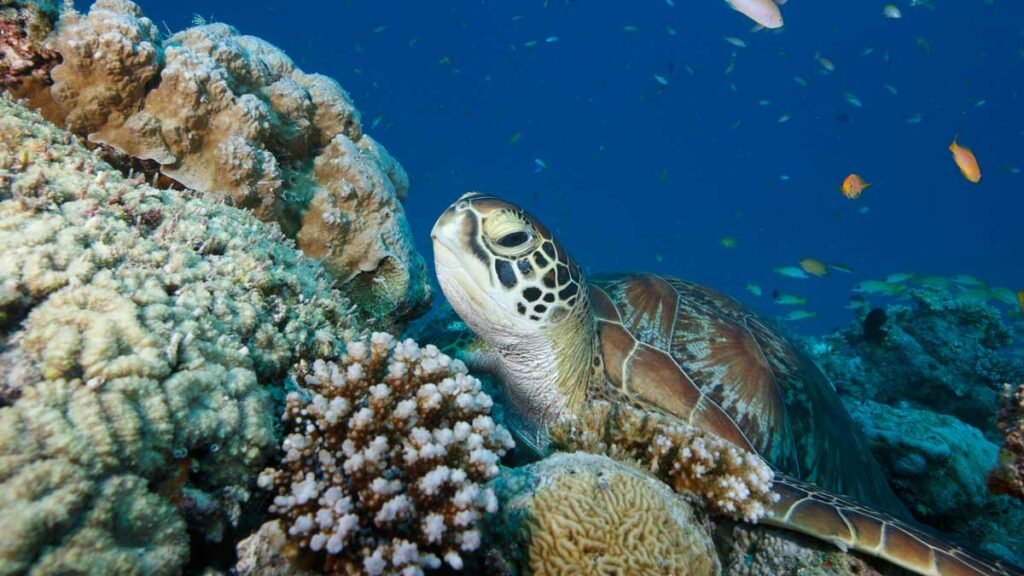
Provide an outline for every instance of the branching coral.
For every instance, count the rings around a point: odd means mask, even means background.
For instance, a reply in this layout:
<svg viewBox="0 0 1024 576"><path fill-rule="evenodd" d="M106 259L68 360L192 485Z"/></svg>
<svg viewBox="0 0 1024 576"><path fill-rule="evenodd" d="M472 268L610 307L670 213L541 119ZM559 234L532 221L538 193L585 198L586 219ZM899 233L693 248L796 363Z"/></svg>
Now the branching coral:
<svg viewBox="0 0 1024 576"><path fill-rule="evenodd" d="M999 452L998 466L989 474L988 484L993 493L1007 494L1024 501L1024 383L1015 387L1005 384L999 414L999 427L1005 436L1005 441Z"/></svg>
<svg viewBox="0 0 1024 576"><path fill-rule="evenodd" d="M718 575L720 569L707 521L691 506L661 482L639 471L602 456L580 453L559 453L533 465L503 471L502 476L491 482L502 504L500 514L488 522L488 531L505 562L520 569L519 573L540 576L590 574L600 575L631 574L703 576Z"/></svg>
<svg viewBox="0 0 1024 576"><path fill-rule="evenodd" d="M254 478L276 446L274 405L268 385L281 382L290 366L304 357L337 355L349 336L348 303L335 291L320 264L299 254L280 234L243 211L144 186L97 161L68 132L57 130L4 96L0 100L0 340L0 373L5 380L0 418L0 574L65 574L70 573L177 574L188 557L186 526L213 540L231 523ZM204 501L201 519L191 516L197 499Z"/></svg>
<svg viewBox="0 0 1024 576"><path fill-rule="evenodd" d="M190 188L229 200L233 205L253 210L261 220L277 222L305 253L320 259L361 308L377 316L416 316L429 304L430 290L425 264L415 249L402 204L410 182L400 164L377 142L363 132L359 114L346 92L330 78L301 72L283 52L259 38L242 35L224 23L196 26L163 39L154 24L130 0L98 0L86 15L70 10L63 14L47 44L62 60L51 72L53 86L42 85L58 106L44 109L49 118L96 143L105 144L133 158L157 164L161 173Z"/></svg>
<svg viewBox="0 0 1024 576"><path fill-rule="evenodd" d="M450 359L433 346L420 347L413 341L395 342L389 334L375 332L369 341L352 341L338 363L319 361L300 367L301 388L288 394L285 422L284 456L280 468L269 468L259 476L259 486L276 491L271 511L287 519L289 534L310 550L324 554L327 569L333 573L416 574L445 562L457 570L463 567L462 553L477 550L481 539L475 524L484 514L496 512L497 501L492 491L481 485L498 473L497 461L513 444L510 434L489 417L492 401L460 361Z"/></svg>
<svg viewBox="0 0 1024 576"><path fill-rule="evenodd" d="M548 431L554 446L559 449L604 454L618 460L634 462L668 484L678 492L696 494L713 511L748 521L756 521L765 515L778 496L771 491L774 474L770 467L759 457L743 450L724 440L657 413L595 400L580 416L566 417L555 422Z"/></svg>

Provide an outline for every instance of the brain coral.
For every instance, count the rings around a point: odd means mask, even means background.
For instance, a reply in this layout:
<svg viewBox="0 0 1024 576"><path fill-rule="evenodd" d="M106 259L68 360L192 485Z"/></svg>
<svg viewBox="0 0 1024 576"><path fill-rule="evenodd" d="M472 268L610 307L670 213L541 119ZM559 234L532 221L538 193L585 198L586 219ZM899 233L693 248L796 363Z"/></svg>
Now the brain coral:
<svg viewBox="0 0 1024 576"><path fill-rule="evenodd" d="M564 417L556 421L548 430L554 447L565 450L605 454L617 460L634 463L667 483L677 492L694 494L712 510L733 517L753 522L764 516L779 496L771 490L774 477L772 469L757 455L747 452L720 438L658 413L595 400L577 417Z"/></svg>
<svg viewBox="0 0 1024 576"><path fill-rule="evenodd" d="M697 515L692 507L663 484L647 475L602 456L579 453L559 453L535 464L506 472L492 483L502 503L502 513L489 525L507 560L518 567L521 573L534 575L633 574L701 576L720 574L720 567L711 538L709 523Z"/></svg>
<svg viewBox="0 0 1024 576"><path fill-rule="evenodd" d="M382 145L363 132L360 117L347 93L329 77L301 72L283 52L257 37L242 35L224 23L196 26L165 38L135 4L127 0L98 0L85 15L67 9L48 39L48 48L59 54L62 62L51 71L52 86L46 87L55 105L43 108L48 117L96 143L105 144L152 167L186 187L226 199L234 205L252 210L261 220L277 222L306 254L321 259L352 300L379 318L412 317L428 306L431 292L425 264L415 249L402 204L410 185L405 171Z"/></svg>
<svg viewBox="0 0 1024 576"><path fill-rule="evenodd" d="M235 518L258 471L277 445L274 405L268 385L282 382L288 368L302 357L340 354L344 340L353 336L347 320L348 304L335 290L320 264L303 256L278 232L243 211L177 193L152 189L94 159L69 133L56 129L3 95L0 102L0 380L0 574L176 574L188 558L187 527L214 540ZM207 504L200 522L189 505L199 497Z"/></svg>
<svg viewBox="0 0 1024 576"><path fill-rule="evenodd" d="M451 359L433 346L420 347L412 340L397 342L387 333L374 333L369 340L352 341L338 363L319 361L299 368L304 387L289 394L284 419L287 434L282 446L284 454L280 468L269 468L260 475L259 484L276 492L271 511L287 519L288 533L303 546L323 555L328 573L402 574L408 576L441 566L442 560L457 571L463 567L463 553L475 551L482 541L476 523L484 514L496 512L497 501L492 491L482 485L498 473L497 459L513 446L511 435L489 417L492 401L460 361Z"/></svg>

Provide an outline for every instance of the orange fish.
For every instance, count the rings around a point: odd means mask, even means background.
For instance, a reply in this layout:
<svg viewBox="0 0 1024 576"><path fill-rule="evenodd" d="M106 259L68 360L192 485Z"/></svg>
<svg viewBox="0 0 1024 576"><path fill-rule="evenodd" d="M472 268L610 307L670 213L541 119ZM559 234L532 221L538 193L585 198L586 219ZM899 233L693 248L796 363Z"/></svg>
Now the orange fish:
<svg viewBox="0 0 1024 576"><path fill-rule="evenodd" d="M850 199L858 199L863 191L872 184L867 183L858 175L854 173L850 173L843 182L841 190L846 197Z"/></svg>
<svg viewBox="0 0 1024 576"><path fill-rule="evenodd" d="M825 276L828 272L825 264L813 258L804 258L799 263L801 268L808 273L818 277Z"/></svg>
<svg viewBox="0 0 1024 576"><path fill-rule="evenodd" d="M981 172L976 159L972 151L968 148L958 144L955 136L953 141L949 147L955 161L961 172L966 179L973 183L979 183L981 179Z"/></svg>

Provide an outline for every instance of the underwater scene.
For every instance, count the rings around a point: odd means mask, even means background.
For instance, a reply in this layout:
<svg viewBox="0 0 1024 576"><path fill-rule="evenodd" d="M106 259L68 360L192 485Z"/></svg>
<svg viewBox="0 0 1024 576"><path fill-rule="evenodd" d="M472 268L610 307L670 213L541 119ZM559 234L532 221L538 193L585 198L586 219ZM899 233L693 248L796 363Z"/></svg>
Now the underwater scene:
<svg viewBox="0 0 1024 576"><path fill-rule="evenodd" d="M0 0L0 576L175 575L217 576L414 575L859 575L1024 576L1024 14L1020 0L806 1L802 0L476 1Z"/></svg>

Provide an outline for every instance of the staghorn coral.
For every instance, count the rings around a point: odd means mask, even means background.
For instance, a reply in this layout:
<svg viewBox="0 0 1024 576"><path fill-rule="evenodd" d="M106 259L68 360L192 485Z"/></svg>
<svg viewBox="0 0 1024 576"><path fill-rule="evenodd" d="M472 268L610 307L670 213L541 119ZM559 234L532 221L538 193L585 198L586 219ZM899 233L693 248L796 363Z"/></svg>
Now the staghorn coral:
<svg viewBox="0 0 1024 576"><path fill-rule="evenodd" d="M988 485L992 492L998 494L1007 494L1024 501L1024 384L1013 387L1006 383L1000 406L998 424L1005 437L1004 442L999 452L997 465L989 474Z"/></svg>
<svg viewBox="0 0 1024 576"><path fill-rule="evenodd" d="M452 360L431 345L421 349L413 340L397 342L387 333L374 333L369 341L352 341L338 363L319 361L299 367L300 390L289 393L283 418L287 434L282 445L284 455L279 468L268 468L258 477L260 486L277 492L270 511L286 519L289 534L301 545L324 556L326 569L331 573L414 574L442 565L442 560L456 570L463 568L462 553L475 551L482 541L476 523L485 514L497 511L494 493L481 485L498 474L497 459L513 446L511 435L488 416L493 402L459 360Z"/></svg>
<svg viewBox="0 0 1024 576"><path fill-rule="evenodd" d="M538 576L588 574L638 574L703 576L720 574L720 567L711 538L710 527L694 508L659 481L639 471L602 456L580 453L559 453L537 463L517 469L506 470L491 483L501 503L501 513L488 522L488 540L495 543L502 558L520 573Z"/></svg>
<svg viewBox="0 0 1024 576"><path fill-rule="evenodd" d="M778 496L770 490L775 475L768 465L758 457L704 431L692 428L660 413L593 400L580 416L562 417L547 430L556 449L605 454L617 460L632 462L655 475L678 492L695 494L713 511L753 523L766 514Z"/></svg>
<svg viewBox="0 0 1024 576"><path fill-rule="evenodd" d="M418 315L428 307L431 295L426 266L415 248L401 202L406 197L410 181L399 163L377 142L363 132L359 114L345 90L328 77L300 72L283 52L259 38L242 35L226 24L202 24L162 39L155 25L130 0L98 0L86 14L66 10L48 41L48 48L62 60L49 74L53 85L36 88L47 95L20 93L38 100L50 95L56 106L42 107L47 117L96 143L112 147L181 184L254 211L261 220L274 222L308 254L322 260L352 300L382 323Z"/></svg>
<svg viewBox="0 0 1024 576"><path fill-rule="evenodd" d="M5 380L0 418L0 574L177 574L188 558L188 527L195 537L216 539L236 521L254 478L278 443L271 385L281 382L290 366L303 357L337 355L352 332L347 315L349 308L318 263L301 255L281 234L242 211L177 193L152 189L96 160L71 134L54 128L3 95L0 102L0 373Z"/></svg>

